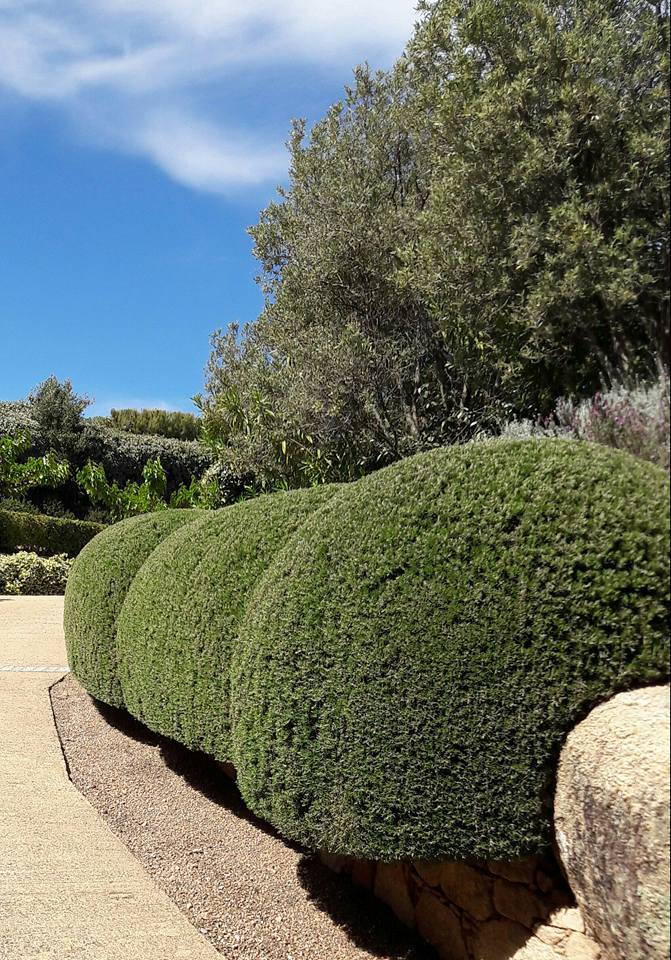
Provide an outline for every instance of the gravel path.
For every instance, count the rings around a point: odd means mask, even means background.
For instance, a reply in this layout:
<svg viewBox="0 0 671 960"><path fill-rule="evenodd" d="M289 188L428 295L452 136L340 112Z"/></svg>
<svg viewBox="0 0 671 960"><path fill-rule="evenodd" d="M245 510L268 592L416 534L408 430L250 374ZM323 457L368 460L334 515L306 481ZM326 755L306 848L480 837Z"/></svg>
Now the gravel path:
<svg viewBox="0 0 671 960"><path fill-rule="evenodd" d="M367 957L394 960L428 960L435 955L411 935L382 904L344 878L332 874L317 858L279 838L268 826L255 818L243 805L236 790L213 761L154 734L122 712L95 703L72 677L66 677L51 688L54 714L72 780L158 883L223 955L231 960L360 960Z"/></svg>

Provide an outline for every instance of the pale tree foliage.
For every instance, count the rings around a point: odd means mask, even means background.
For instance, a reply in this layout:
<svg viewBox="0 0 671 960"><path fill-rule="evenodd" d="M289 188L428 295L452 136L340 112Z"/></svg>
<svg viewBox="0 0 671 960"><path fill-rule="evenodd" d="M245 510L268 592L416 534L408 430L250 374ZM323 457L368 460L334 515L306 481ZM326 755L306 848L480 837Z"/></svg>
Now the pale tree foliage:
<svg viewBox="0 0 671 960"><path fill-rule="evenodd" d="M668 12L662 4L605 0L558 4L545 0L444 0L424 5L424 17L400 62L387 74L357 69L353 87L308 134L303 123L295 124L291 140L291 184L262 214L252 232L267 306L256 323L215 334L202 406L205 436L232 470L252 474L261 485L300 484L350 477L428 446L463 440L510 417L549 412L560 394L588 395L624 373L644 378L669 361L668 279Z"/></svg>

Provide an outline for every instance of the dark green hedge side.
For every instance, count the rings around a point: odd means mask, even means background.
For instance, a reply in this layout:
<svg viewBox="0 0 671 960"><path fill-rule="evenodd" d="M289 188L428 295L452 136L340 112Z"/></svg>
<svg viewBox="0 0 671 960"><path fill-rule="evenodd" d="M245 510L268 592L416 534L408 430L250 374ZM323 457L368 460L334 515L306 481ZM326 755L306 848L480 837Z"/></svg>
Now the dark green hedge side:
<svg viewBox="0 0 671 960"><path fill-rule="evenodd" d="M270 567L243 622L232 665L233 756L242 795L252 810L291 838L313 848L375 859L514 859L544 848L549 840L553 773L563 737L591 706L619 690L664 680L668 675L669 481L660 469L604 447L560 440L491 443L438 450L402 461L347 488L307 522Z"/></svg>
<svg viewBox="0 0 671 960"><path fill-rule="evenodd" d="M76 559L69 577L65 594L64 625L69 664L74 675L93 697L115 706L124 706L117 673L116 654L116 621L133 578L149 555L162 540L182 525L191 524L202 516L203 510L179 510L166 510L130 518L108 527L88 544Z"/></svg>
<svg viewBox="0 0 671 960"><path fill-rule="evenodd" d="M105 528L102 524L63 518L57 518L44 515L0 510L0 553L11 553L21 550L37 553L44 556L52 556L63 553L74 558L90 540Z"/></svg>
<svg viewBox="0 0 671 960"><path fill-rule="evenodd" d="M176 531L159 545L141 568L129 590L117 624L117 655L124 702L129 712L153 730L226 761L230 760L229 693L229 668L231 652L250 593L280 547L295 533L309 514L327 502L337 487L321 487L262 496L209 514L189 528Z"/></svg>

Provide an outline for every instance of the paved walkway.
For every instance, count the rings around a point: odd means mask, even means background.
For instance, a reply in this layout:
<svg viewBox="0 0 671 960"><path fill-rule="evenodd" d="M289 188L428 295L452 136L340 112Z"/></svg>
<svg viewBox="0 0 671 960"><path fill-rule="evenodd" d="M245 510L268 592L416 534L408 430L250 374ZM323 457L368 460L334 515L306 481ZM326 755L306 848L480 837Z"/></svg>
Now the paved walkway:
<svg viewBox="0 0 671 960"><path fill-rule="evenodd" d="M155 885L126 847L113 836L91 806L68 779L53 720L48 688L67 671L62 628L62 597L0 597L0 960L222 960L220 956Z"/></svg>

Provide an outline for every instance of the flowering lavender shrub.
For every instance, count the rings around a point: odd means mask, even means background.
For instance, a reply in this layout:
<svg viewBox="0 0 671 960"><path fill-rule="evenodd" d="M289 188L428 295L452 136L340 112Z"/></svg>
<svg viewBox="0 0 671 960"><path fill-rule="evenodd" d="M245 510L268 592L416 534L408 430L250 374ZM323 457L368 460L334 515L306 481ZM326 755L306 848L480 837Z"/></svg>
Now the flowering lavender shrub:
<svg viewBox="0 0 671 960"><path fill-rule="evenodd" d="M668 470L670 462L669 437L669 376L665 373L652 384L629 388L618 385L587 400L579 401L563 398L557 401L554 411L549 417L536 421L529 420L513 421L505 426L501 435L507 439L550 436L581 439L624 450L639 458L652 462Z"/></svg>

